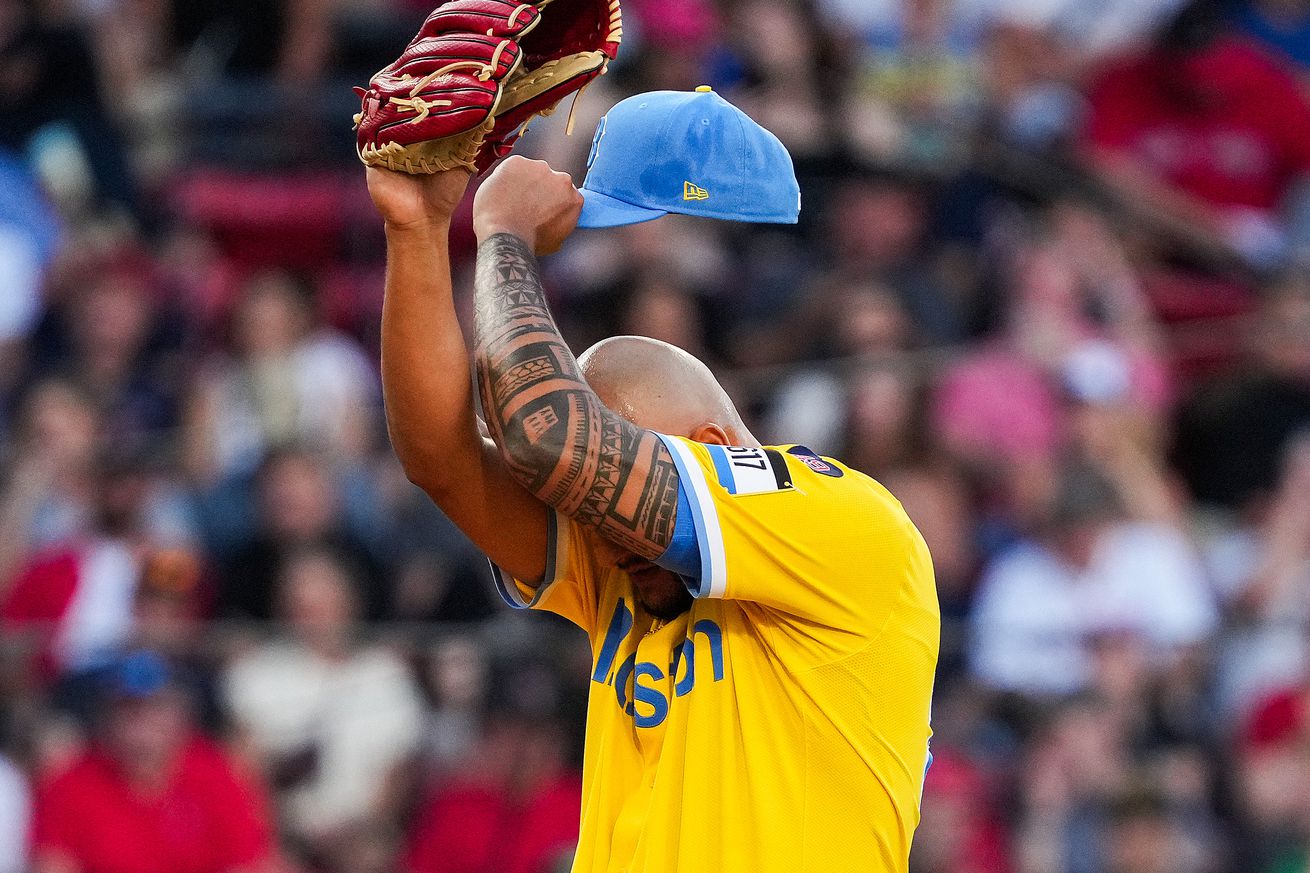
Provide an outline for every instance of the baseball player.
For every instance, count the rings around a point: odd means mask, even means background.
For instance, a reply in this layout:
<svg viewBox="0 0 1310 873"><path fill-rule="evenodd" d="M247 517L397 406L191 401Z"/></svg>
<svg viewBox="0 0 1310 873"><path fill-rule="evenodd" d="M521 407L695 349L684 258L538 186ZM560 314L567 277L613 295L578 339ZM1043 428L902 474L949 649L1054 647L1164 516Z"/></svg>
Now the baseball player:
<svg viewBox="0 0 1310 873"><path fill-rule="evenodd" d="M463 169L421 177L370 168L369 189L386 223L388 254L382 360L389 428L405 470L493 561L499 591L512 606L557 612L587 632L593 649L577 873L905 873L929 751L930 700L939 639L939 616L929 551L897 500L872 478L799 445L761 446L711 372L690 354L652 339L616 336L576 357L560 336L543 292L536 256L558 249L576 226L623 225L673 212L740 221L795 222L800 200L790 160L779 141L709 89L634 96L610 110L597 132L582 192L544 163L511 156L481 185L473 204L477 254L474 359L489 439L479 435L469 362L453 299L446 235L469 176Z"/></svg>

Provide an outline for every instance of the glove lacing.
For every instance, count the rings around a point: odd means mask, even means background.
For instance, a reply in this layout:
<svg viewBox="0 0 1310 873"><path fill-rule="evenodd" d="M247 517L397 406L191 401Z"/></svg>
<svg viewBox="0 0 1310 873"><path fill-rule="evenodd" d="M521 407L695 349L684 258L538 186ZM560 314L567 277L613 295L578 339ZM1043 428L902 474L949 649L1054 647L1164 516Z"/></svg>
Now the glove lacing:
<svg viewBox="0 0 1310 873"><path fill-rule="evenodd" d="M463 61L451 63L429 73L417 80L410 90L408 97L391 97L388 102L402 108L408 109L416 113L412 121L419 122L425 120L433 109L454 105L453 100L426 100L418 96L420 92L441 76L459 69L478 69L476 76L481 81L489 81L499 67L500 59L507 47L514 43L511 39L503 39L497 46L490 60L485 64L474 61ZM353 119L356 126L361 122L362 112L356 114ZM401 81L411 78L408 74L402 74ZM513 18L519 13L516 9Z"/></svg>

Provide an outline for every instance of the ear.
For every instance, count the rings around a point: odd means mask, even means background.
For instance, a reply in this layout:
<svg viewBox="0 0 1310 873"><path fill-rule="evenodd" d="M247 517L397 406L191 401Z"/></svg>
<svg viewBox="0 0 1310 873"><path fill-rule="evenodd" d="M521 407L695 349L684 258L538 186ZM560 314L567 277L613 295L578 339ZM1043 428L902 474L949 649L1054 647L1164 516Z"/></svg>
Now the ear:
<svg viewBox="0 0 1310 873"><path fill-rule="evenodd" d="M688 436L691 440L705 444L727 446L732 444L731 439L723 428L715 423L706 423L695 430Z"/></svg>

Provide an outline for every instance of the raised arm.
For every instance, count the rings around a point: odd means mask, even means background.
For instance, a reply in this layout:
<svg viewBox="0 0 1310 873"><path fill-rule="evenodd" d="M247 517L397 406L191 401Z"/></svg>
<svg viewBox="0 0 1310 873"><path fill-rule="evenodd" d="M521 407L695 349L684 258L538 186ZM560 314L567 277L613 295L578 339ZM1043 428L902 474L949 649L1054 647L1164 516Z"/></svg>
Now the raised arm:
<svg viewBox="0 0 1310 873"><path fill-rule="evenodd" d="M482 186L475 207L475 228L479 241L476 287L476 355L479 385L488 424L512 475L528 492L578 522L597 529L611 542L652 561L663 554L672 540L678 497L678 476L672 458L659 438L606 408L581 375L576 359L562 338L547 306L535 255L556 250L576 223L583 202L567 174L552 172L545 163L512 157Z"/></svg>
<svg viewBox="0 0 1310 873"><path fill-rule="evenodd" d="M387 271L382 326L382 376L389 434L398 457L410 480L425 490L449 518L500 567L524 581L541 579L546 566L547 509L511 476L494 445L479 434L475 412L469 354L455 313L448 244L451 217L467 186L469 175L461 170L429 176L412 176L371 168L367 171L370 194L386 223Z"/></svg>

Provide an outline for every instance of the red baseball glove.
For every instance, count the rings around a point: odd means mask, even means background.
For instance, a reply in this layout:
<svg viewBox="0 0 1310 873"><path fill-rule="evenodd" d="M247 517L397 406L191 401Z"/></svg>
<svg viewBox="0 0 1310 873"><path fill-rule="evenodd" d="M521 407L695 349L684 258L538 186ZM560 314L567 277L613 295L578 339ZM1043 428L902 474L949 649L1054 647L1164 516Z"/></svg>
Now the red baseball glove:
<svg viewBox="0 0 1310 873"><path fill-rule="evenodd" d="M372 77L368 89L355 89L362 99L362 109L355 117L358 153L363 163L413 174L435 173L461 166L481 173L510 151L527 122L537 114L549 114L563 97L577 91L605 70L607 63L616 56L621 36L620 0L542 0L534 5L495 0L453 0L436 8L399 59Z"/></svg>

